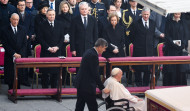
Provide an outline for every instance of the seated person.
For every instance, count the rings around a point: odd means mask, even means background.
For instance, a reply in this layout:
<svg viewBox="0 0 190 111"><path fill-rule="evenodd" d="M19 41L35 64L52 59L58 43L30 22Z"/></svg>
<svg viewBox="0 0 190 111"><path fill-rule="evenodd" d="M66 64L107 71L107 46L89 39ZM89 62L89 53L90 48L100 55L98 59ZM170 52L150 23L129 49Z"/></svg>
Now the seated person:
<svg viewBox="0 0 190 111"><path fill-rule="evenodd" d="M125 86L118 81L121 81L122 75L123 74L122 70L118 68L114 68L111 73L111 76L105 81L104 86L110 90L110 93L108 94L103 93L102 96L104 98L108 98L106 97L110 96L110 99L115 100L121 99L125 99L129 100L129 105L130 107L134 107L135 109L135 111L145 111L145 102L144 100L139 98L139 97L131 95L129 91L124 87ZM124 103L120 102L119 103L115 103L115 105L121 105Z"/></svg>

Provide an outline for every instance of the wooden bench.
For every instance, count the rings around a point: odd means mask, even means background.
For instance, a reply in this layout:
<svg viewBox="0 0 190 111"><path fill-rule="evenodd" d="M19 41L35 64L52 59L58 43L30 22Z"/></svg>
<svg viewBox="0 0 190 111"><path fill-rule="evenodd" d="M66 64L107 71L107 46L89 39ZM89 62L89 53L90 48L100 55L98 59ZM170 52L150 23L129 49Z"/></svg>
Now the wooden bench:
<svg viewBox="0 0 190 111"><path fill-rule="evenodd" d="M190 56L165 56L161 57L125 57L109 58L106 60L108 61L110 68L110 72L111 74L112 67L115 66L120 66L137 65L151 65L153 66L151 78L150 89L155 89L155 67L156 65L167 64L190 64Z"/></svg>
<svg viewBox="0 0 190 111"><path fill-rule="evenodd" d="M62 85L62 68L65 67L80 67L80 62L81 64L82 57L66 57L65 59L61 59L57 57L52 57L50 58L20 58L15 60L15 73L14 80L13 89L8 91L8 98L15 103L17 102L17 96L21 96L46 95L54 95L58 98L55 98L59 101L61 101ZM58 82L58 87L55 89L17 89L18 77L18 69L21 68L32 68L34 67L56 67L60 68L60 70ZM99 66L104 67L104 78L105 80L106 70L106 62L107 62L105 58L101 57L99 57Z"/></svg>
<svg viewBox="0 0 190 111"><path fill-rule="evenodd" d="M58 88L54 88L50 89L17 89L17 96L41 96L48 95L46 96L56 95L58 94L57 89ZM150 90L150 87L146 86L148 87L126 87L130 93L139 94L139 93L143 93L148 90ZM77 95L77 89L75 88L62 88L61 93L61 95ZM155 89L169 88L178 87L182 87L180 86L156 86ZM8 91L8 95L9 99L13 99L11 97L12 94L13 96L13 89L12 89ZM96 90L96 94L101 94L101 92L97 87Z"/></svg>

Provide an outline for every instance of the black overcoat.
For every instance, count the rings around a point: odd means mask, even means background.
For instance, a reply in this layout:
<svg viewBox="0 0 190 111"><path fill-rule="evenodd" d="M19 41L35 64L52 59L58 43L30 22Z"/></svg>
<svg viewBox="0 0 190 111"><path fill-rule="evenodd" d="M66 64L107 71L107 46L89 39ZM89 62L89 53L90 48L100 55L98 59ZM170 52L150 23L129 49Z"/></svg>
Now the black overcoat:
<svg viewBox="0 0 190 111"><path fill-rule="evenodd" d="M12 84L14 80L14 70L13 55L16 53L21 54L21 57L25 57L26 53L27 43L26 35L26 31L25 31L24 27L18 25L17 28L17 32L15 35L10 25L8 26L3 28L3 45L5 49L4 67L5 72L4 77L5 75L5 83Z"/></svg>
<svg viewBox="0 0 190 111"><path fill-rule="evenodd" d="M43 57L57 57L61 55L61 50L64 39L64 28L61 22L55 20L54 23L54 28L51 28L51 27L48 21L47 21L40 25L39 35L38 40L41 45L41 52L40 56ZM59 49L56 53L52 53L48 51L49 46L50 47L55 47L53 46L58 46L59 48ZM52 71L54 74L53 70L46 70L45 72L51 73Z"/></svg>
<svg viewBox="0 0 190 111"><path fill-rule="evenodd" d="M71 36L70 38L71 42L70 40L71 46L71 51L76 51L77 55L77 56L82 57L82 56L86 50L92 48L94 45L98 37L98 32L96 19L93 17L89 15L88 16L87 25L86 29L84 26L81 18L81 15L80 15L76 17L71 21L73 21L71 25Z"/></svg>
<svg viewBox="0 0 190 111"><path fill-rule="evenodd" d="M99 61L98 54L94 48L90 48L92 49L87 50L84 54L82 58L81 64L79 70L77 74L77 84L76 82L77 91L82 92L86 94L91 94L95 95L96 93L96 88L97 84L98 86L101 91L104 87L102 82L101 81L99 73Z"/></svg>
<svg viewBox="0 0 190 111"><path fill-rule="evenodd" d="M132 42L134 46L133 51L133 56L136 57L140 57L153 56L154 48L154 41L155 37L154 39L155 29L155 24L153 20L149 19L149 27L150 28L146 29L143 24L142 19L139 19L139 20L133 23L132 23L130 35L129 34L130 39ZM140 66L136 66L138 67L133 67L137 70L140 70L145 71L149 70L148 67Z"/></svg>
<svg viewBox="0 0 190 111"><path fill-rule="evenodd" d="M124 51L124 45L125 31L123 27L121 25L117 24L114 30L113 27L110 23L109 26L105 29L103 33L103 37L108 43L108 47L104 53L103 52L103 56L107 58L114 57L123 57L125 56ZM112 44L118 47L119 53L115 54L113 53L114 47L110 44Z"/></svg>

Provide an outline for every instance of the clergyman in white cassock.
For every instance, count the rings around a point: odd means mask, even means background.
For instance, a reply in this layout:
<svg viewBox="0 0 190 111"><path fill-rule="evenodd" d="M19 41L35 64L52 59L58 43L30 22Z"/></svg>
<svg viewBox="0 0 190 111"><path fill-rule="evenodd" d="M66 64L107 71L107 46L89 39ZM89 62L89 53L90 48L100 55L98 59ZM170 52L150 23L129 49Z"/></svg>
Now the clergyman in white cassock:
<svg viewBox="0 0 190 111"><path fill-rule="evenodd" d="M131 94L124 86L124 85L119 82L121 80L122 76L122 71L118 68L114 68L111 73L112 76L111 76L105 81L104 86L110 90L110 93L108 94L102 93L102 97L104 98L108 98L106 97L110 96L110 99L115 100L121 99L125 99L129 100L129 105L130 107L134 107L135 109L135 111L145 111L145 101L141 99L136 96L131 95ZM124 103L122 102L118 102L120 103L115 103L115 105L120 105Z"/></svg>

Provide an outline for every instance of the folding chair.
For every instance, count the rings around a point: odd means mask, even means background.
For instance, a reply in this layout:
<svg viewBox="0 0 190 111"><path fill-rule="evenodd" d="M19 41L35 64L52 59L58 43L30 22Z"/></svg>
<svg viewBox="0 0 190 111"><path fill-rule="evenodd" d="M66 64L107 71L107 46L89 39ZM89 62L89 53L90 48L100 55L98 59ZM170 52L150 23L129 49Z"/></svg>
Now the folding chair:
<svg viewBox="0 0 190 111"><path fill-rule="evenodd" d="M68 67L66 68L67 72L65 76L65 79L64 88L66 84L67 73L69 73L70 77L70 88L72 85L72 74L76 74L76 68ZM66 57L72 57L72 54L70 50L70 45L69 43L66 47Z"/></svg>
<svg viewBox="0 0 190 111"><path fill-rule="evenodd" d="M4 59L5 49L2 47L0 47L0 87L1 85L1 76L4 76Z"/></svg>
<svg viewBox="0 0 190 111"><path fill-rule="evenodd" d="M33 88L34 77L36 74L36 85L38 89L38 82L39 74L42 74L39 72L39 68L34 67L34 71L32 83L32 90ZM40 58L41 49L41 45L39 44L35 46L34 50L35 58Z"/></svg>

